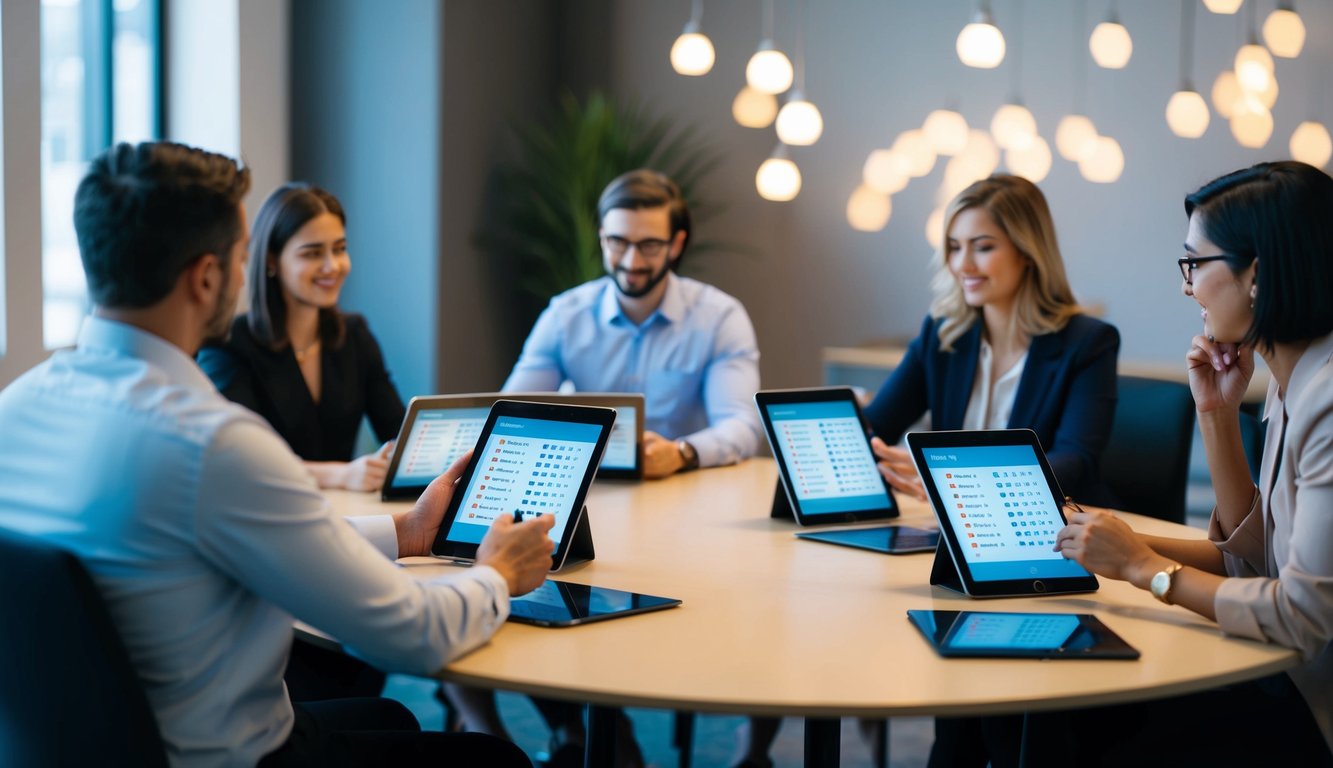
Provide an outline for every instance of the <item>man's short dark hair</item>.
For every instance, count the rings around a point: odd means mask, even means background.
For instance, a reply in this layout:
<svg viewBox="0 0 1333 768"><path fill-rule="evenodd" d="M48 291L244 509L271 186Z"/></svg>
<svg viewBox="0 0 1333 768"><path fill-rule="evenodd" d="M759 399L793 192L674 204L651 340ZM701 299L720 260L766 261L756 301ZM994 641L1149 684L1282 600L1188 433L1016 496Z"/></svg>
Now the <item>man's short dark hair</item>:
<svg viewBox="0 0 1333 768"><path fill-rule="evenodd" d="M1333 178L1315 167L1292 160L1259 164L1226 175L1208 183L1185 199L1186 215L1199 214L1206 237L1228 256L1226 262L1236 275L1258 259L1253 322L1244 342L1266 346L1322 337L1333 331L1333 228Z"/></svg>
<svg viewBox="0 0 1333 768"><path fill-rule="evenodd" d="M203 254L213 253L228 267L232 245L243 235L243 223L239 206L250 185L250 171L226 156L169 142L119 143L94 159L75 196L74 223L91 298L98 305L120 308L148 308L168 295L183 271Z"/></svg>
<svg viewBox="0 0 1333 768"><path fill-rule="evenodd" d="M667 207L670 225L670 236L674 238L676 232L685 232L685 237L681 253L682 258L690 237L690 214L685 200L678 185L664 174L650 169L639 169L622 174L611 181L603 191L598 202L599 223L611 210L624 209L634 210ZM680 262L679 257L675 263L676 268Z"/></svg>

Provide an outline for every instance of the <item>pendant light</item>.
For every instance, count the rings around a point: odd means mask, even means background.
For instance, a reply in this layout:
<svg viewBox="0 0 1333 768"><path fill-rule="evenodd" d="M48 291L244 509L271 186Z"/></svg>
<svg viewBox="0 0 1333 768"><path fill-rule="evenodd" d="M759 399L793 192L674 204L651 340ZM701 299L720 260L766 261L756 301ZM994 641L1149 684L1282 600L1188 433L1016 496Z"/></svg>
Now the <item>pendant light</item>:
<svg viewBox="0 0 1333 768"><path fill-rule="evenodd" d="M1088 181L1096 183L1112 183L1118 180L1123 171L1125 161L1121 147L1115 139L1107 136L1099 136L1095 141L1092 149L1079 163L1080 174Z"/></svg>
<svg viewBox="0 0 1333 768"><path fill-rule="evenodd" d="M763 25L764 35L755 54L750 59L746 68L746 80L750 87L763 93L776 94L782 93L790 88L793 78L792 64L785 54L776 48L773 38L773 0L764 0L763 9Z"/></svg>
<svg viewBox="0 0 1333 768"><path fill-rule="evenodd" d="M865 185L883 194L892 195L904 189L910 180L909 161L897 157L891 149L884 148L874 150L870 153L863 167L862 178Z"/></svg>
<svg viewBox="0 0 1333 768"><path fill-rule="evenodd" d="M1021 98L1022 60L1021 55L1023 50L1022 39L1023 19L1022 0L1015 0L1015 23L1013 29L1015 43L1010 68L1012 98L998 109L992 118L990 125L991 133L1000 147L1009 150L1024 150L1032 143L1037 131L1036 121L1032 114L1023 104Z"/></svg>
<svg viewBox="0 0 1333 768"><path fill-rule="evenodd" d="M970 67L985 69L993 69L1003 61L1006 50L1003 34L995 24L988 3L984 0L979 0L977 10L969 24L965 25L956 40L956 52L961 62Z"/></svg>
<svg viewBox="0 0 1333 768"><path fill-rule="evenodd" d="M1203 0L1204 6L1210 11L1216 14L1228 15L1235 14L1242 4L1244 0Z"/></svg>
<svg viewBox="0 0 1333 768"><path fill-rule="evenodd" d="M799 194L803 182L798 166L789 158L786 145L779 143L769 158L762 163L756 173L756 187L761 197L769 201L784 202L792 200Z"/></svg>
<svg viewBox="0 0 1333 768"><path fill-rule="evenodd" d="M747 85L739 91L732 104L732 114L737 123L744 127L753 128L765 128L772 124L779 110L776 97L772 94L761 92Z"/></svg>
<svg viewBox="0 0 1333 768"><path fill-rule="evenodd" d="M1005 163L1011 173L1022 177L1034 183L1038 183L1045 179L1052 166L1052 153L1046 140L1038 135L1034 135L1028 145L1021 149L1008 149L1005 154Z"/></svg>
<svg viewBox="0 0 1333 768"><path fill-rule="evenodd" d="M889 196L863 184L853 191L849 199L846 212L848 222L854 230L865 232L875 232L883 230L891 218L892 204Z"/></svg>
<svg viewBox="0 0 1333 768"><path fill-rule="evenodd" d="M1255 10L1257 6L1252 3L1250 7L1250 14L1247 43L1238 50L1234 60L1234 69L1240 88L1247 93L1255 94L1267 91L1270 87L1274 74L1274 62L1267 48L1259 43L1256 31L1257 17Z"/></svg>
<svg viewBox="0 0 1333 768"><path fill-rule="evenodd" d="M702 14L702 0L693 0L691 17L684 27L682 33L673 43L670 53L670 59L673 69L679 74L687 76L705 76L712 68L715 61L715 52L711 40L699 30Z"/></svg>
<svg viewBox="0 0 1333 768"><path fill-rule="evenodd" d="M1194 18L1194 0L1181 0L1182 9L1181 22L1180 66L1181 86L1169 99L1166 109L1166 119L1169 127L1175 135L1185 138L1198 138L1205 133L1210 121L1208 106L1201 95L1195 90L1190 78L1190 71L1193 58Z"/></svg>
<svg viewBox="0 0 1333 768"><path fill-rule="evenodd" d="M945 207L936 207L927 218L925 226L925 233L927 241L935 251L941 250L944 242L944 225Z"/></svg>
<svg viewBox="0 0 1333 768"><path fill-rule="evenodd" d="M1327 128L1317 121L1304 121L1296 128L1289 141L1289 151L1293 159L1321 168L1327 165L1333 154L1333 141Z"/></svg>
<svg viewBox="0 0 1333 768"><path fill-rule="evenodd" d="M915 179L929 174L936 162L936 155L923 131L916 129L911 129L900 134L895 140L891 148L892 153L897 157L906 159L908 174Z"/></svg>
<svg viewBox="0 0 1333 768"><path fill-rule="evenodd" d="M1089 39L1089 48L1094 61L1101 67L1111 69L1123 69L1131 58L1133 48L1132 39L1128 31L1119 21L1113 0L1105 20L1095 27Z"/></svg>
<svg viewBox="0 0 1333 768"><path fill-rule="evenodd" d="M1220 116L1229 119L1234 113L1237 105L1245 95L1241 89L1234 71L1229 69L1221 72L1214 82L1211 92L1211 98L1213 106Z"/></svg>
<svg viewBox="0 0 1333 768"><path fill-rule="evenodd" d="M797 37L795 88L788 94L787 101L778 113L776 121L776 131L779 139L785 144L795 146L806 146L814 144L822 136L823 124L822 115L816 106L805 98L805 66L804 37L809 18L802 3L803 21Z"/></svg>
<svg viewBox="0 0 1333 768"><path fill-rule="evenodd" d="M1306 30L1302 19L1295 11L1291 0L1279 0L1277 9L1270 13L1262 27L1264 41L1273 55L1285 58L1296 58L1302 50L1306 36Z"/></svg>
<svg viewBox="0 0 1333 768"><path fill-rule="evenodd" d="M969 127L963 115L952 109L946 108L932 111L923 122L922 130L934 151L939 155L954 156L961 152L966 145Z"/></svg>
<svg viewBox="0 0 1333 768"><path fill-rule="evenodd" d="M1082 53L1082 36L1084 28L1086 4L1085 0L1080 0L1078 12L1075 14L1073 36L1074 100L1073 111L1061 119L1057 126L1055 137L1056 148L1060 155L1067 160L1077 162L1092 151L1094 141L1098 135L1094 124L1091 119L1084 114L1082 103L1087 95L1086 57Z"/></svg>
<svg viewBox="0 0 1333 768"><path fill-rule="evenodd" d="M1239 101L1230 119L1230 126L1233 136L1241 146L1255 149L1264 147L1272 134L1274 126L1271 112L1254 97L1246 96Z"/></svg>

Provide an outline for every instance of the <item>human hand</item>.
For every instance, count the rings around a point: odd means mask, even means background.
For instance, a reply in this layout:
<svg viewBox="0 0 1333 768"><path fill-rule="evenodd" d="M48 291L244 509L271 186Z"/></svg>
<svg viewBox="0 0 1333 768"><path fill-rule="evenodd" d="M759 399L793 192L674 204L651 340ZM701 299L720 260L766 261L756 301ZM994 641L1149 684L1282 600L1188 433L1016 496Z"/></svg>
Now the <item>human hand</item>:
<svg viewBox="0 0 1333 768"><path fill-rule="evenodd" d="M1122 520L1109 510L1099 509L1083 510L1070 505L1067 524L1058 534L1053 549L1097 575L1128 581L1141 588L1147 588L1151 576L1173 562L1158 554Z"/></svg>
<svg viewBox="0 0 1333 768"><path fill-rule="evenodd" d="M901 447L891 446L878 437L872 437L871 446L880 473L892 488L922 501L926 501L926 494L909 452Z"/></svg>
<svg viewBox="0 0 1333 768"><path fill-rule="evenodd" d="M343 487L349 490L362 491L372 491L381 489L386 477L388 464L395 442L391 439L375 452L357 458L346 465Z"/></svg>
<svg viewBox="0 0 1333 768"><path fill-rule="evenodd" d="M526 594L542 584L552 565L552 555L555 545L548 534L555 522L554 514L545 514L516 524L510 515L501 515L496 518L478 548L477 564L491 566L505 578L512 596Z"/></svg>
<svg viewBox="0 0 1333 768"><path fill-rule="evenodd" d="M400 557L429 555L431 547L437 535L445 510L448 506L458 481L472 455L472 451L468 450L445 471L430 483L410 511L393 515L398 538L398 551Z"/></svg>
<svg viewBox="0 0 1333 768"><path fill-rule="evenodd" d="M1238 409L1242 402L1247 388L1254 371L1254 351L1252 347L1210 340L1207 335L1198 335L1193 338L1186 356L1190 388L1198 411L1204 413L1224 408L1234 410Z"/></svg>
<svg viewBox="0 0 1333 768"><path fill-rule="evenodd" d="M655 479L666 477L675 473L684 467L685 462L675 441L671 441L652 431L644 430L644 474L646 478Z"/></svg>

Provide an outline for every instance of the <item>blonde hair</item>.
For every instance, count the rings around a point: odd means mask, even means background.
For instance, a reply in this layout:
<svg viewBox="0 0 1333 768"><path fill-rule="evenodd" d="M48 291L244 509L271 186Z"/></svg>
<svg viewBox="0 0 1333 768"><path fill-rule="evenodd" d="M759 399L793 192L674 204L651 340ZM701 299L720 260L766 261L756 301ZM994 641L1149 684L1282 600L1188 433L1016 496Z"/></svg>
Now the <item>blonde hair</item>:
<svg viewBox="0 0 1333 768"><path fill-rule="evenodd" d="M968 331L980 316L980 310L966 304L961 286L948 267L948 234L957 215L971 208L983 208L1005 233L1031 267L1025 271L1016 295L1014 316L1017 330L1030 337L1060 331L1074 315L1083 312L1075 300L1067 279L1047 201L1041 191L1029 181L1017 176L998 174L974 183L957 195L948 205L944 219L941 246L933 258L937 268L932 284L934 295L929 314L941 321L938 331L942 350L952 351L954 342Z"/></svg>

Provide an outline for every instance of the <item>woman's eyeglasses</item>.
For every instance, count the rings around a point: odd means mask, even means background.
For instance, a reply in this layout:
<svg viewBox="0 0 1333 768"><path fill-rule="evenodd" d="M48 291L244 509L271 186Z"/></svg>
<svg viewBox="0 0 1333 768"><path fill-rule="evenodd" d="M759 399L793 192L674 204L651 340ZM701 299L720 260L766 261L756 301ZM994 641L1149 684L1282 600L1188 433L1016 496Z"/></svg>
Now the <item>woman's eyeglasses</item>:
<svg viewBox="0 0 1333 768"><path fill-rule="evenodd" d="M1183 279L1186 284L1192 285L1192 274L1198 265L1213 261L1225 260L1231 257L1224 255L1204 256L1187 256L1179 258L1177 262Z"/></svg>

